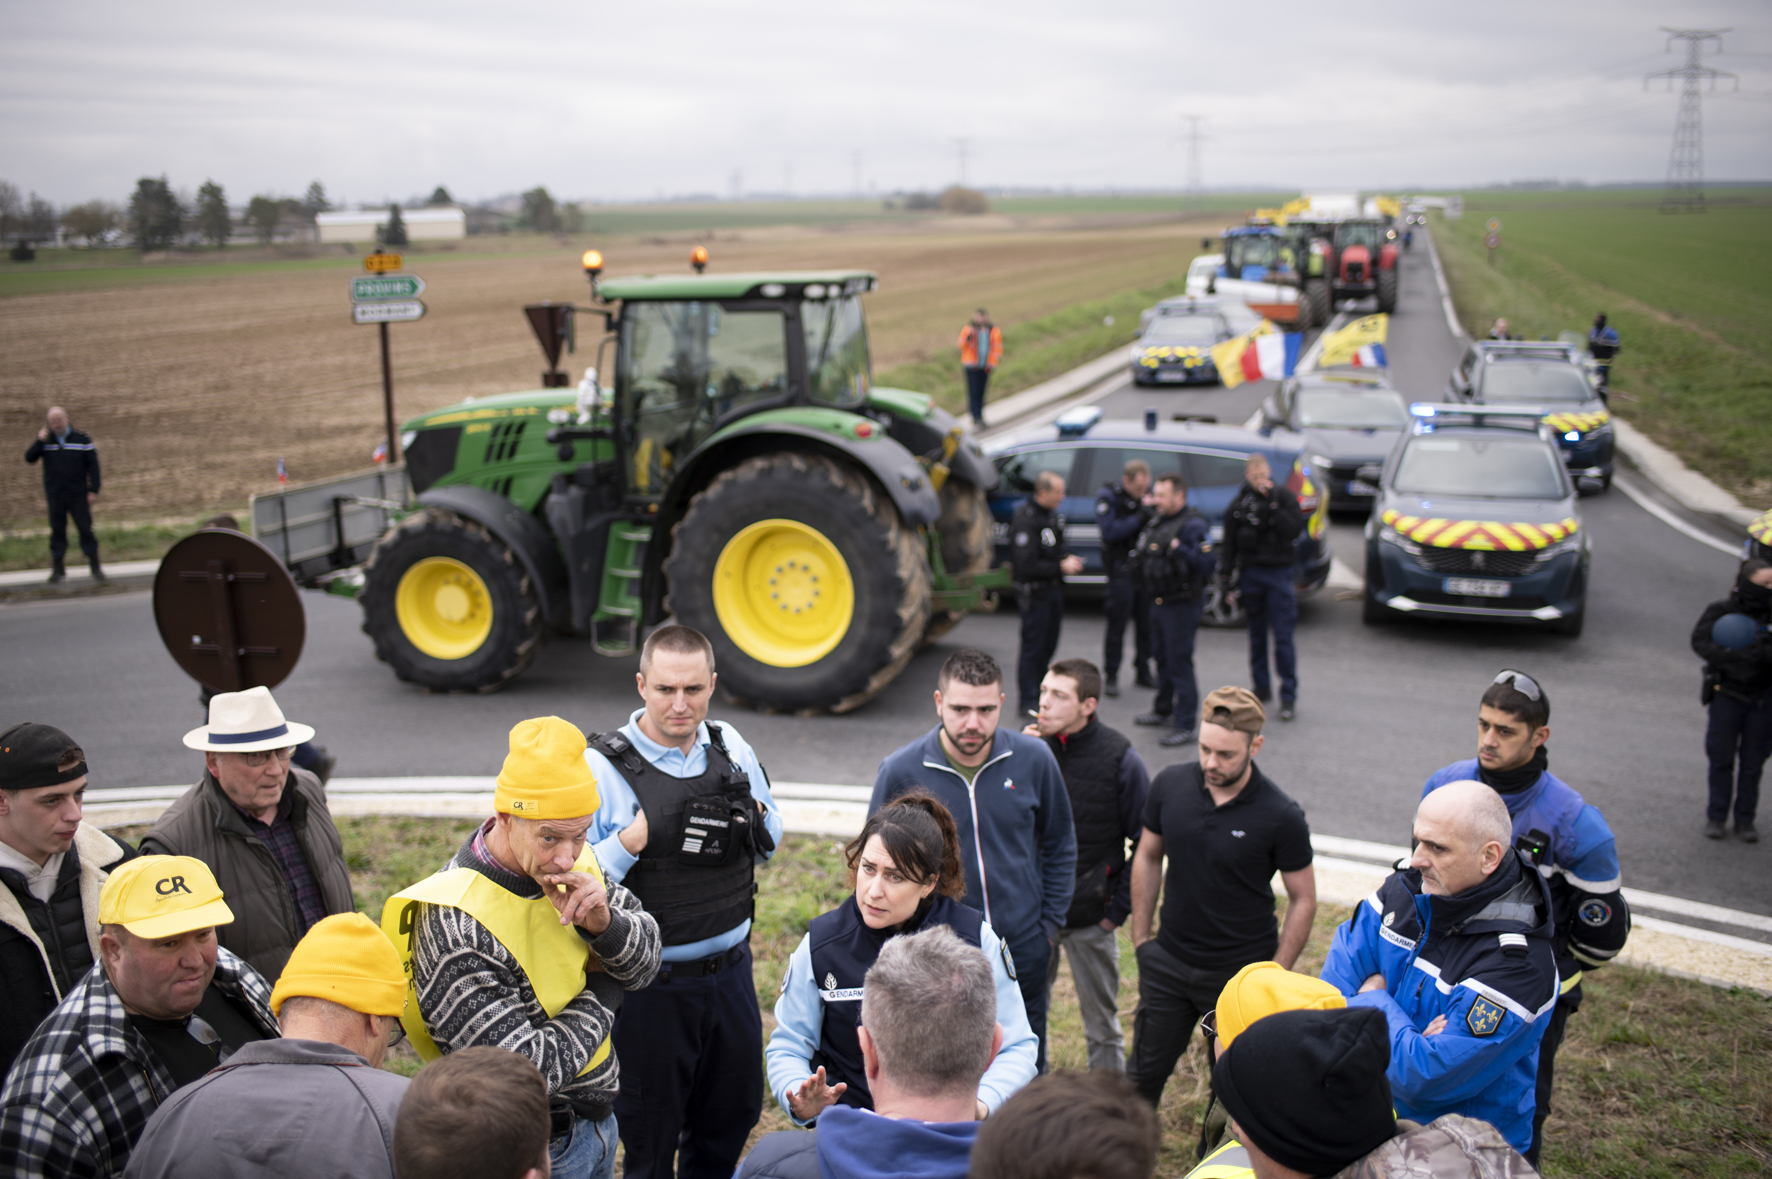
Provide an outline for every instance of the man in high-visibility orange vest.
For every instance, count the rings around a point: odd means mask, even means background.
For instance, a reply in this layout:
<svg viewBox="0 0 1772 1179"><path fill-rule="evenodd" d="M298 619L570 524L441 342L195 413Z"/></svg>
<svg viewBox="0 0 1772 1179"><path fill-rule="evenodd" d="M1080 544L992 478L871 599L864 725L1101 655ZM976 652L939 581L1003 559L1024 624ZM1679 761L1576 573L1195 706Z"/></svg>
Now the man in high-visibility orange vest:
<svg viewBox="0 0 1772 1179"><path fill-rule="evenodd" d="M1002 332L990 322L986 310L980 307L974 313L970 322L962 328L959 337L960 358L966 374L970 413L975 427L982 429L986 387L991 371L1000 364L1002 353Z"/></svg>

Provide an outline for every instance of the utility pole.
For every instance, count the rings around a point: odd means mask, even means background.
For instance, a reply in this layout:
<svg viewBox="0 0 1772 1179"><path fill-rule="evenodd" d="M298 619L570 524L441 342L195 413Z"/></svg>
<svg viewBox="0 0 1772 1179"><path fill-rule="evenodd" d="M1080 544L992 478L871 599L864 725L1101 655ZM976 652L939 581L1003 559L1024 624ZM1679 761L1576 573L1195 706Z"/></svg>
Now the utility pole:
<svg viewBox="0 0 1772 1179"><path fill-rule="evenodd" d="M1686 64L1682 67L1645 76L1645 89L1652 80L1664 79L1670 90L1675 77L1682 81L1681 99L1676 122L1661 213L1702 213L1706 211L1703 182L1703 152L1700 81L1708 81L1713 92L1717 78L1730 78L1738 86L1738 77L1734 74L1701 65L1702 45L1708 41L1716 41L1716 53L1722 53L1722 35L1732 29L1677 29L1661 27L1668 36L1667 51L1671 52L1675 41L1686 42Z"/></svg>
<svg viewBox="0 0 1772 1179"><path fill-rule="evenodd" d="M1187 137L1188 146L1186 187L1188 192L1199 192L1202 186L1201 159L1200 153L1201 137L1200 125L1204 116L1196 115L1182 115L1182 119L1190 125Z"/></svg>
<svg viewBox="0 0 1772 1179"><path fill-rule="evenodd" d="M953 140L956 149L958 165L958 184L963 187L967 186L968 176L968 157L972 141L968 138L957 137Z"/></svg>

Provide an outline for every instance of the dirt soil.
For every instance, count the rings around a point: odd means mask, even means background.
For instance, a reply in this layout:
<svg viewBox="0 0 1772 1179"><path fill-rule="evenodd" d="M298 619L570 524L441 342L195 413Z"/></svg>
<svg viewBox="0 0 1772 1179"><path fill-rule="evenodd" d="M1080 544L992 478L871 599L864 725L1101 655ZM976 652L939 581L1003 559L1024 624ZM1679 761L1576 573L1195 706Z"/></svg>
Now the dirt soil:
<svg viewBox="0 0 1772 1179"><path fill-rule="evenodd" d="M112 287L0 299L0 440L21 457L50 405L61 405L98 443L105 478L97 519L117 521L242 506L252 493L275 489L279 455L294 483L366 468L383 431L377 331L350 323L346 280L363 272L341 252L336 268L277 264L225 277L182 275L169 266L164 281L142 282L139 271ZM425 278L426 318L390 328L397 418L475 397L537 386L544 363L520 307L543 300L589 302L578 257L592 243L605 252L609 275L685 270L692 243L708 242L717 270L867 267L880 273L880 291L867 299L876 370L953 351L958 329L978 304L1003 326L1044 315L1074 303L1176 278L1222 220L1135 218L954 219L901 227L870 225L746 230L690 237L470 239L407 255L406 271ZM0 528L42 526L40 471L15 459L0 464ZM581 336L579 353L562 359L575 381L593 360L594 341Z"/></svg>

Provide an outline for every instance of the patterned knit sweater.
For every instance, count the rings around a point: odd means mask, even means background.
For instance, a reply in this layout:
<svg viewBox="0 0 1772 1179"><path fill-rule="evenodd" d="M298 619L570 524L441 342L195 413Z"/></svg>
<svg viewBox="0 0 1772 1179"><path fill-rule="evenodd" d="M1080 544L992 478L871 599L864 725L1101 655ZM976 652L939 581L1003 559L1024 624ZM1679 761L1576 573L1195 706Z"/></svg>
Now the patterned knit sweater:
<svg viewBox="0 0 1772 1179"><path fill-rule="evenodd" d="M588 974L587 987L550 1020L518 962L484 926L458 909L424 904L416 921L412 961L420 1010L434 1042L444 1053L480 1044L499 1047L527 1057L538 1067L552 1097L588 1115L612 1104L619 1089L619 1063L613 1050L592 1072L577 1076L610 1033L623 991L642 989L652 981L660 966L661 942L656 922L624 886L608 886L609 927L594 937L580 929L602 971ZM473 869L522 898L540 897L542 887L529 877L512 874L474 854L472 835L446 867Z"/></svg>

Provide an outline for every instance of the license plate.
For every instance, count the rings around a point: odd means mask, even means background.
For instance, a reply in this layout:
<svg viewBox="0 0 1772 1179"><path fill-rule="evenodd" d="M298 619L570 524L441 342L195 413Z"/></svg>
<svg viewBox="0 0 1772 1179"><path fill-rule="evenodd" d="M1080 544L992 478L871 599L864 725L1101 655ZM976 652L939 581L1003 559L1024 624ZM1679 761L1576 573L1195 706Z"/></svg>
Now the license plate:
<svg viewBox="0 0 1772 1179"><path fill-rule="evenodd" d="M1486 597L1508 597L1511 591L1511 583L1506 581L1462 578L1447 578L1443 584L1445 593L1456 595Z"/></svg>
<svg viewBox="0 0 1772 1179"><path fill-rule="evenodd" d="M1374 496L1378 494L1379 488L1359 480L1350 480L1347 486L1347 494L1361 496Z"/></svg>
<svg viewBox="0 0 1772 1179"><path fill-rule="evenodd" d="M1187 378L1187 374L1181 370L1160 371L1157 379L1161 382L1184 382Z"/></svg>

